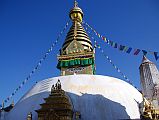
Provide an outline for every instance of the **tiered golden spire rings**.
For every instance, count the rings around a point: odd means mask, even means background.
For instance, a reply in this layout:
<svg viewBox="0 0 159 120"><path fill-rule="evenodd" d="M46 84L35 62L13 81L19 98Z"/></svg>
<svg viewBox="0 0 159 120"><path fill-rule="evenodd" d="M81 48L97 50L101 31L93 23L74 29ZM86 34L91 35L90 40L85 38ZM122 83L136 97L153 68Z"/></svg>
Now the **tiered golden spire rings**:
<svg viewBox="0 0 159 120"><path fill-rule="evenodd" d="M82 12L81 8L78 7L78 4L76 0L75 0L74 5L74 6L71 10L69 15L73 23L73 24L68 33L67 34L65 41L62 47L62 54L66 54L66 50L65 52L66 48L70 45L70 43L74 40L78 41L81 45L83 45L85 51L92 51L93 49L92 44L88 35L84 29L81 23L82 23L83 16L83 12Z"/></svg>
<svg viewBox="0 0 159 120"><path fill-rule="evenodd" d="M78 7L78 4L76 0L74 2L74 8L71 10L69 15L72 21L74 22L75 21L82 22L83 16L83 10L82 12L81 8Z"/></svg>

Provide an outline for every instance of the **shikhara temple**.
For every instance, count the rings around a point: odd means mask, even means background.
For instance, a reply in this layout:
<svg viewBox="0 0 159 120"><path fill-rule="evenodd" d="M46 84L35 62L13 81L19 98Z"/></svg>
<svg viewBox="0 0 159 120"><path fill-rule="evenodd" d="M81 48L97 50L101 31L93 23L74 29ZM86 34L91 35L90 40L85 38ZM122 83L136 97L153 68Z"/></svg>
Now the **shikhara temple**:
<svg viewBox="0 0 159 120"><path fill-rule="evenodd" d="M149 60L144 56L139 68L140 74L140 79L142 91L137 90L134 86L124 81L113 77L98 75L95 74L96 69L95 64L95 48L92 44L91 40L88 34L84 28L82 23L83 19L83 12L81 8L79 8L77 3L75 0L74 7L70 10L69 16L72 22L72 25L60 50L60 55L57 56L58 62L57 67L60 71L60 76L47 79L40 81L36 84L14 105L14 103L7 107L2 106L0 110L0 120L119 120L137 119L146 120L159 120L159 73L157 68L155 64Z"/></svg>

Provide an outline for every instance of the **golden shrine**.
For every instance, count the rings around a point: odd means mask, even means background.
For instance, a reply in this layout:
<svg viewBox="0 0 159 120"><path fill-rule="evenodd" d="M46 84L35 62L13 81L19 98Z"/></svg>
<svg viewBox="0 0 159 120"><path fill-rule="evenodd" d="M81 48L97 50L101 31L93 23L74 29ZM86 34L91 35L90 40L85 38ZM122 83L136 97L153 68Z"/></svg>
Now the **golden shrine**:
<svg viewBox="0 0 159 120"><path fill-rule="evenodd" d="M51 89L51 93L48 98L45 98L45 103L41 104L40 103L41 109L35 111L38 113L38 120L72 120L73 116L73 113L72 106L69 99L67 95L66 95L64 90L62 90L60 80L58 80L58 82L54 85L53 85Z"/></svg>
<svg viewBox="0 0 159 120"><path fill-rule="evenodd" d="M159 110L155 109L151 103L152 102L150 102L145 98L143 96L143 99L142 104L141 102L139 106L141 115L141 120L159 120Z"/></svg>

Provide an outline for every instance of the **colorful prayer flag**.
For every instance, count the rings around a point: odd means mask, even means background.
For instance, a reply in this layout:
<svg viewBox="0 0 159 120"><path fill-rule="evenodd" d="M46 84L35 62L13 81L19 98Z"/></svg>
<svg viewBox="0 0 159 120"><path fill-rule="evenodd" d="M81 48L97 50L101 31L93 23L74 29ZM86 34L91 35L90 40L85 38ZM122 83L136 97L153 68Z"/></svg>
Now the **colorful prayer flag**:
<svg viewBox="0 0 159 120"><path fill-rule="evenodd" d="M126 45L123 51L125 51L125 53L128 49L128 47Z"/></svg>
<svg viewBox="0 0 159 120"><path fill-rule="evenodd" d="M113 45L113 41L110 40L109 43L111 46Z"/></svg>
<svg viewBox="0 0 159 120"><path fill-rule="evenodd" d="M147 52L146 50L142 50L144 56L145 54L146 56Z"/></svg>
<svg viewBox="0 0 159 120"><path fill-rule="evenodd" d="M120 51L123 51L125 47L126 46L120 45L119 48Z"/></svg>
<svg viewBox="0 0 159 120"><path fill-rule="evenodd" d="M134 55L138 55L141 50L139 49L135 49L134 51Z"/></svg>
<svg viewBox="0 0 159 120"><path fill-rule="evenodd" d="M118 47L117 43L115 43L114 48L117 48Z"/></svg>
<svg viewBox="0 0 159 120"><path fill-rule="evenodd" d="M126 53L130 53L132 50L132 48L128 48L128 51L127 49Z"/></svg>
<svg viewBox="0 0 159 120"><path fill-rule="evenodd" d="M108 42L106 38L107 37L102 37L102 39L106 42Z"/></svg>
<svg viewBox="0 0 159 120"><path fill-rule="evenodd" d="M100 34L98 34L99 39L100 38Z"/></svg>
<svg viewBox="0 0 159 120"><path fill-rule="evenodd" d="M117 48L117 43L113 42L112 45L113 48Z"/></svg>
<svg viewBox="0 0 159 120"><path fill-rule="evenodd" d="M155 59L158 60L159 59L158 52L154 52Z"/></svg>

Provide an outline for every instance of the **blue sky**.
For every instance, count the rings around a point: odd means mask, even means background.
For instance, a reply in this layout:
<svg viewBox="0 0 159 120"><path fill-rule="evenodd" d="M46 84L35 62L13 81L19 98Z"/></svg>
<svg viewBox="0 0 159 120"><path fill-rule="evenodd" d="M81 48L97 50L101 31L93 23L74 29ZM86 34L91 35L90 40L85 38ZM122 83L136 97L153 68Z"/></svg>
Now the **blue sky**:
<svg viewBox="0 0 159 120"><path fill-rule="evenodd" d="M25 0L0 0L0 53L1 57L0 62L0 101L1 101L10 95L28 75L32 70L43 55L56 39L59 33L63 28L63 27L69 19L68 13L73 6L73 0ZM101 34L109 38L109 39L128 46L154 51L159 51L158 47L159 43L159 0L92 0L79 0L79 7L83 8L84 16L84 20L88 23ZM124 53L110 47L100 39L97 39L103 49L112 60L131 81L140 89L139 66L141 62L142 56L141 52L138 56ZM59 76L59 72L56 68L57 61L56 57L61 46L64 41L67 32L65 32L51 54L46 59L41 67L32 77L27 83L13 98L15 102L38 81L52 77ZM122 77L102 55L97 48L96 55L96 60L97 74L99 74L116 77L122 79ZM158 66L158 62L155 60L153 55L148 54L148 58Z"/></svg>

